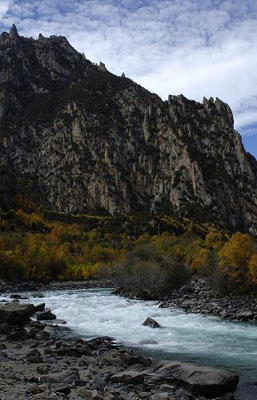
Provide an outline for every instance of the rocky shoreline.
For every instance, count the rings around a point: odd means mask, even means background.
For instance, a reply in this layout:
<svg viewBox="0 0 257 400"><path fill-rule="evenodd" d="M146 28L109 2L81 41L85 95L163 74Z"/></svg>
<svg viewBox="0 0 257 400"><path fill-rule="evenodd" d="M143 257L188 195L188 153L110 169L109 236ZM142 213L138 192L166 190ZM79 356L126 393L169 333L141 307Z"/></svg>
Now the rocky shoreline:
<svg viewBox="0 0 257 400"><path fill-rule="evenodd" d="M228 320L246 322L248 321L257 322L257 296L251 295L237 295L233 294L225 295L218 293L212 289L206 279L199 279L177 289L174 289L170 294L160 301L159 308L179 308L188 313L200 313L204 315L215 316ZM0 280L0 293L17 292L35 292L36 296L40 291L71 290L102 288L115 288L113 293L130 298L135 298L133 292L128 292L116 287L116 284L110 280L104 279L102 280L68 281L28 282L11 282Z"/></svg>
<svg viewBox="0 0 257 400"><path fill-rule="evenodd" d="M233 294L225 296L217 293L209 286L206 280L201 279L201 280L194 281L187 285L183 286L179 289L174 290L165 300L161 301L159 306L162 308L179 308L188 313L200 313L204 315L216 316L231 321L250 321L257 322L257 297L248 295L237 296Z"/></svg>
<svg viewBox="0 0 257 400"><path fill-rule="evenodd" d="M183 400L203 400L207 398L215 398L221 400L232 400L238 381L238 376L230 372L173 361L158 361L142 356L138 350L127 348L118 344L112 338L104 337L88 340L84 340L75 336L65 325L60 326L56 325L57 321L50 310L45 310L44 302L37 306L19 303L19 296L14 296L0 306L0 400L47 399L58 399L131 400L147 399L154 400L164 399ZM51 325L45 318L50 318Z"/></svg>
<svg viewBox="0 0 257 400"><path fill-rule="evenodd" d="M54 290L76 290L81 289L100 288L104 288L113 287L113 282L109 280L103 280L95 280L73 281L49 281L45 282L27 281L14 281L12 282L4 280L0 280L0 293L15 292L26 292Z"/></svg>

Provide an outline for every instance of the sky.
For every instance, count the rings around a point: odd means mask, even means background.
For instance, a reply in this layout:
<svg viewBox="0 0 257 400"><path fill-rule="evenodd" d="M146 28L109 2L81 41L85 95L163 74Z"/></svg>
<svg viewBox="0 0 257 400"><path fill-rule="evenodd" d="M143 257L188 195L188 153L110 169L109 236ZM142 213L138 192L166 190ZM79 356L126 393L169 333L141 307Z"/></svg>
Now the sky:
<svg viewBox="0 0 257 400"><path fill-rule="evenodd" d="M0 0L0 31L8 30L14 22L22 36L37 37L40 32L45 36L56 35L66 36L74 48L83 53L93 62L104 62L110 71L119 75L123 73L149 90L158 94L165 100L169 94L182 94L191 99L202 101L202 97L218 97L230 105L234 114L236 128L241 133L246 150L257 156L257 0L103 0Z"/></svg>

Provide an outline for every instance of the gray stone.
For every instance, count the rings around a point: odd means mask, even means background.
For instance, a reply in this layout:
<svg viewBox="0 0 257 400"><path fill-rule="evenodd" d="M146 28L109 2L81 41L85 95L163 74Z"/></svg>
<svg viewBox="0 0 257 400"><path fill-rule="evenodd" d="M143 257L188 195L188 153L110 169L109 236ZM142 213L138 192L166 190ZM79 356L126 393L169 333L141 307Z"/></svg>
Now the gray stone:
<svg viewBox="0 0 257 400"><path fill-rule="evenodd" d="M116 383L131 384L136 385L144 383L144 374L137 372L139 371L126 370L125 371L119 372L111 376L111 381L112 383Z"/></svg>
<svg viewBox="0 0 257 400"><path fill-rule="evenodd" d="M153 328L159 328L161 327L159 323L152 318L150 317L149 317L144 321L143 325L146 326Z"/></svg>
<svg viewBox="0 0 257 400"><path fill-rule="evenodd" d="M29 304L8 303L10 304L2 305L0 307L0 322L2 323L4 322L13 325L22 323L27 321L30 317L34 315L35 311L35 309L34 305L30 304Z"/></svg>
<svg viewBox="0 0 257 400"><path fill-rule="evenodd" d="M47 320L54 320L56 319L56 315L53 314L50 310L51 309L45 309L45 311L41 312L40 311L37 315L37 319L38 321Z"/></svg>
<svg viewBox="0 0 257 400"><path fill-rule="evenodd" d="M174 383L179 385L190 391L195 395L204 396L208 398L212 398L223 395L227 392L233 393L236 390L239 379L238 375L232 373L228 371L205 367L200 367L192 364L173 361L161 361L156 363L155 368L155 372L159 375L165 377L169 383Z"/></svg>

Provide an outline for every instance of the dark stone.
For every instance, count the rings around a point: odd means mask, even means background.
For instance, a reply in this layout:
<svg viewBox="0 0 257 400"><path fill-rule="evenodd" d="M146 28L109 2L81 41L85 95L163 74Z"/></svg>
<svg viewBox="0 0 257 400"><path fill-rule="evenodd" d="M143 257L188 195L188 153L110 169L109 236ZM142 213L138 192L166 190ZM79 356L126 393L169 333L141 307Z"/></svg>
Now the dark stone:
<svg viewBox="0 0 257 400"><path fill-rule="evenodd" d="M214 398L222 395L228 392L232 393L236 390L239 379L238 375L232 373L228 371L205 367L200 367L192 364L173 361L161 361L156 363L155 370L161 378L166 378L168 383L174 383L190 391L194 396L204 396L208 398Z"/></svg>
<svg viewBox="0 0 257 400"><path fill-rule="evenodd" d="M70 392L70 388L68 384L53 384L51 388L51 390L52 390L57 393L62 393L60 394L68 395Z"/></svg>
<svg viewBox="0 0 257 400"><path fill-rule="evenodd" d="M27 331L24 329L19 329L12 333L6 338L11 341L25 341L29 339L29 335Z"/></svg>
<svg viewBox="0 0 257 400"><path fill-rule="evenodd" d="M56 319L56 315L53 314L50 310L51 309L44 309L46 310L37 314L37 319L38 321L45 320L54 320Z"/></svg>
<svg viewBox="0 0 257 400"><path fill-rule="evenodd" d="M31 351L27 354L27 358L28 362L33 363L41 363L43 362L41 354L37 349L35 349Z"/></svg>
<svg viewBox="0 0 257 400"><path fill-rule="evenodd" d="M3 322L8 323L12 325L19 324L23 323L29 320L30 317L34 315L35 311L35 309L34 305L30 304L26 304L9 303L9 304L0 306L0 322Z"/></svg>
<svg viewBox="0 0 257 400"><path fill-rule="evenodd" d="M130 384L134 385L143 384L144 382L144 375L142 374L137 371L128 370L126 371L119 372L111 376L111 382L114 383L121 383L129 385Z"/></svg>
<svg viewBox="0 0 257 400"><path fill-rule="evenodd" d="M12 328L9 324L5 323L1 323L3 324L0 324L0 334L7 335L8 335L12 332Z"/></svg>
<svg viewBox="0 0 257 400"><path fill-rule="evenodd" d="M43 330L40 331L35 334L35 339L39 341L48 340L50 336L51 335L47 332Z"/></svg>
<svg viewBox="0 0 257 400"><path fill-rule="evenodd" d="M130 366L136 364L140 364L147 367L151 365L151 361L150 359L140 355L126 355L125 357L124 355L124 360L125 360L128 366Z"/></svg>
<svg viewBox="0 0 257 400"><path fill-rule="evenodd" d="M35 307L35 312L43 312L45 309L45 303L42 303L36 306Z"/></svg>
<svg viewBox="0 0 257 400"><path fill-rule="evenodd" d="M148 317L144 322L143 325L146 326L153 328L159 328L161 327L159 323L152 318Z"/></svg>

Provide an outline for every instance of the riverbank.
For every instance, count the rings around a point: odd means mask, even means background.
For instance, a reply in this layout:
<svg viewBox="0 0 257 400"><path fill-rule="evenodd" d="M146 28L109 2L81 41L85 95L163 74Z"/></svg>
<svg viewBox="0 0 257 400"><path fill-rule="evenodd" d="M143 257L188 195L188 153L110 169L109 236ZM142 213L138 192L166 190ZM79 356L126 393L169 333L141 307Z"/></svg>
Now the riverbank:
<svg viewBox="0 0 257 400"><path fill-rule="evenodd" d="M0 280L0 293L17 292L34 292L52 290L76 290L81 289L100 288L104 288L113 287L113 282L106 279L100 280L91 280L69 281L48 281L44 282L30 281L14 281Z"/></svg>
<svg viewBox="0 0 257 400"><path fill-rule="evenodd" d="M155 400L163 399L184 400L202 400L206 398L233 399L233 395L228 393L234 391L237 385L238 376L225 371L202 367L198 367L193 364L170 361L156 361L151 358L145 357L138 351L118 345L113 339L107 337L85 340L75 336L65 325L55 327L53 319L50 326L44 321L31 321L27 319L40 309L43 313L44 306L22 305L16 302L0 306L1 331L0 340L1 355L0 372L0 400L33 399L106 399L113 400L117 399L130 400L148 399Z"/></svg>
<svg viewBox="0 0 257 400"><path fill-rule="evenodd" d="M231 294L225 295L219 293L213 290L205 279L199 279L172 291L169 295L155 300L160 300L159 308L179 308L188 313L199 313L205 315L220 317L226 320L247 322L248 321L257 321L257 296L244 294L240 295ZM0 280L0 293L17 292L33 292L37 293L43 291L68 290L73 290L99 288L115 288L113 293L133 299L137 298L131 290L127 291L117 288L115 282L107 279L101 280L67 281L53 281L45 282L21 281L13 282Z"/></svg>
<svg viewBox="0 0 257 400"><path fill-rule="evenodd" d="M162 308L179 308L188 313L200 313L204 315L216 316L231 321L257 321L257 297L252 295L241 295L241 296L232 294L228 295L222 295L212 290L206 280L201 279L201 280L194 281L187 285L182 286L182 287L173 291L165 300L161 301L159 306Z"/></svg>

